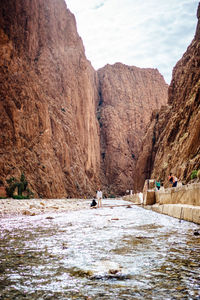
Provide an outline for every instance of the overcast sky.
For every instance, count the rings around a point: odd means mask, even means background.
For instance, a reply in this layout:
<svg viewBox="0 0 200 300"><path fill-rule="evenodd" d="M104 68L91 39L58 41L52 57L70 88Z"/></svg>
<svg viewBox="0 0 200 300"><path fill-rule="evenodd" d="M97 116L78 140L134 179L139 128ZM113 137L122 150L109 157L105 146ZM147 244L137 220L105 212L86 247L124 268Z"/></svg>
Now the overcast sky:
<svg viewBox="0 0 200 300"><path fill-rule="evenodd" d="M197 22L196 13L199 1L193 0L95 0L66 0L67 6L75 16L76 18L78 32L82 39L85 47L86 55L96 70L104 66L108 63L113 65L116 61L127 65L148 68L157 68L164 77L167 83L170 83L172 70L176 63L182 56L191 42L194 36Z"/></svg>

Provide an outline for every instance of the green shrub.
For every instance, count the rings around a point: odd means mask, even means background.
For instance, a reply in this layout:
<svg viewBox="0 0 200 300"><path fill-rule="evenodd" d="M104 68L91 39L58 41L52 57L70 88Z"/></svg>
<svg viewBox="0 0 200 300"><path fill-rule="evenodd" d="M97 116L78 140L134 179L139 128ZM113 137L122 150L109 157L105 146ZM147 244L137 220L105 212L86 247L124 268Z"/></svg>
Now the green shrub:
<svg viewBox="0 0 200 300"><path fill-rule="evenodd" d="M11 198L16 199L29 199L29 197L28 196L18 195L13 195L13 197Z"/></svg>
<svg viewBox="0 0 200 300"><path fill-rule="evenodd" d="M197 175L198 171L197 170L193 170L191 174L191 180L197 178Z"/></svg>
<svg viewBox="0 0 200 300"><path fill-rule="evenodd" d="M34 194L32 192L28 187L27 189L28 183L25 177L24 173L22 173L20 179L20 181L18 181L15 177L11 177L11 178L6 180L6 181L8 185L6 188L6 192L8 197L11 197L17 199L25 199L32 198ZM15 195L14 194L16 187L17 189L18 196ZM26 196L23 195L23 192L27 193L26 194Z"/></svg>
<svg viewBox="0 0 200 300"><path fill-rule="evenodd" d="M25 190L26 192L26 190L28 183L25 177L24 173L22 173L20 178L20 182L17 183L18 193L19 196L22 196L22 194Z"/></svg>
<svg viewBox="0 0 200 300"><path fill-rule="evenodd" d="M6 192L8 197L13 197L13 194L17 186L17 179L15 177L11 177L11 178L6 180L6 181L8 185L6 188Z"/></svg>

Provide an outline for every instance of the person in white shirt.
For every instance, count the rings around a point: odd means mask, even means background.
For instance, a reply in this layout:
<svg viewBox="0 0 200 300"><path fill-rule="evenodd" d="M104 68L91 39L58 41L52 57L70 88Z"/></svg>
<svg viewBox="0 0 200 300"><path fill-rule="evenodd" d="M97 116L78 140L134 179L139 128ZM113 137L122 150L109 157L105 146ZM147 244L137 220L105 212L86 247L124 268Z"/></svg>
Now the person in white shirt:
<svg viewBox="0 0 200 300"><path fill-rule="evenodd" d="M102 207L102 191L99 189L98 189L96 197L98 202L97 207Z"/></svg>

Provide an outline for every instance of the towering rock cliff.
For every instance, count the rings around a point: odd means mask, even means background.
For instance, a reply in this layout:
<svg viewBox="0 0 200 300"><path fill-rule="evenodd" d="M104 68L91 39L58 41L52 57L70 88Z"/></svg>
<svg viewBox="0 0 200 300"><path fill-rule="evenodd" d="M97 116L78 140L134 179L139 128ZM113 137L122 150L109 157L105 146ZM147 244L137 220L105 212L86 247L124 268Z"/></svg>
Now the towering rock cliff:
<svg viewBox="0 0 200 300"><path fill-rule="evenodd" d="M69 197L92 194L95 190L99 175L100 155L99 135L98 124L95 113L98 96L97 85L97 75L86 58L82 41L77 33L74 17L67 8L64 0L34 0L30 1L22 0L0 0L0 112L0 158L1 180L14 176L19 177L20 173L24 172L36 196L47 197Z"/></svg>
<svg viewBox="0 0 200 300"><path fill-rule="evenodd" d="M98 71L99 83L99 104L97 112L97 117L99 121L101 133L101 161L103 185L107 187L108 193L119 194L123 194L128 189L133 189L133 182L137 180L137 174L135 171L135 165L138 157L142 139L144 134L147 123L149 122L152 111L156 108L160 108L162 105L167 103L167 94L168 86L159 72L155 69L143 69L132 66L127 66L117 62L115 65L107 65Z"/></svg>
<svg viewBox="0 0 200 300"><path fill-rule="evenodd" d="M155 113L152 117L152 121L149 125L149 128L144 139L140 157L137 163L140 181L138 182L137 189L141 190L145 178L150 177L160 179L166 183L169 172L173 172L180 180L188 182L192 170L200 168L200 4L197 13L198 22L195 37L184 55L176 65L173 71L173 75L169 90L169 94L168 107Z"/></svg>

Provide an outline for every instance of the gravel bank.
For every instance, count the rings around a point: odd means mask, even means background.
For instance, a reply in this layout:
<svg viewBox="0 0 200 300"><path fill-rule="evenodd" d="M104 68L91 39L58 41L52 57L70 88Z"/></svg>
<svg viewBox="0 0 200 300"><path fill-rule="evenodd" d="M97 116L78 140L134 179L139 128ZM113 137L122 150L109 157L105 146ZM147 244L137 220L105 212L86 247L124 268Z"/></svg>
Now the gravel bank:
<svg viewBox="0 0 200 300"><path fill-rule="evenodd" d="M27 199L23 200L11 199L0 199L0 217L4 217L22 215L27 215L32 216L45 213L61 212L68 211L84 209L89 208L91 200L81 199Z"/></svg>

